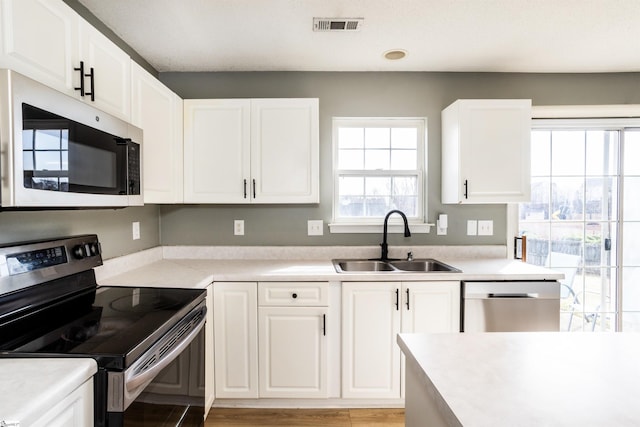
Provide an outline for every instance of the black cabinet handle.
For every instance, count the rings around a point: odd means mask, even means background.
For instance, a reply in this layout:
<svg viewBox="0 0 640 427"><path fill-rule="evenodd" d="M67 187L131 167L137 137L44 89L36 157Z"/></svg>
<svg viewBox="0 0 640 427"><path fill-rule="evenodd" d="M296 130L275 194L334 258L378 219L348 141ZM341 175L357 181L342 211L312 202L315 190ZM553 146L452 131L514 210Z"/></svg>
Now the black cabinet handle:
<svg viewBox="0 0 640 427"><path fill-rule="evenodd" d="M326 336L326 314L323 314L323 336Z"/></svg>
<svg viewBox="0 0 640 427"><path fill-rule="evenodd" d="M253 188L253 197L255 200L256 196L256 180L254 179L252 180Z"/></svg>
<svg viewBox="0 0 640 427"><path fill-rule="evenodd" d="M79 71L80 77L80 87L74 87L74 90L76 90L80 91L81 98L85 96L85 91L84 80L85 76L84 69L84 62L80 60L80 66L77 68L74 67L74 71Z"/></svg>
<svg viewBox="0 0 640 427"><path fill-rule="evenodd" d="M245 178L243 181L243 189L244 199L248 198L247 197L247 181Z"/></svg>
<svg viewBox="0 0 640 427"><path fill-rule="evenodd" d="M91 101L95 101L95 97L94 80L94 69L92 66L90 69L90 73L85 75L86 77L90 77L90 83L91 91L89 92L85 92L86 95L90 95L91 97Z"/></svg>
<svg viewBox="0 0 640 427"><path fill-rule="evenodd" d="M468 180L465 180L464 183L464 198L467 199L468 199Z"/></svg>
<svg viewBox="0 0 640 427"><path fill-rule="evenodd" d="M395 294L396 292L396 301L395 306L396 304L396 309L398 312L399 308L399 289L396 289Z"/></svg>
<svg viewBox="0 0 640 427"><path fill-rule="evenodd" d="M298 296L297 293L293 293L292 296L293 299L297 299Z"/></svg>
<svg viewBox="0 0 640 427"><path fill-rule="evenodd" d="M408 287L406 290L406 306L408 311L410 308L410 304L409 299L410 291Z"/></svg>

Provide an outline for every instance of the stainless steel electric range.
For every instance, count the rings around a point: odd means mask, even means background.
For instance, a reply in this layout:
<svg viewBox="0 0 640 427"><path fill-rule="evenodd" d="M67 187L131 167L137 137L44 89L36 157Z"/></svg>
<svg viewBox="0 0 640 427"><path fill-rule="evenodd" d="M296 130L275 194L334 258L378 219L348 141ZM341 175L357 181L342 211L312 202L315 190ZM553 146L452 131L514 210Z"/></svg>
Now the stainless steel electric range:
<svg viewBox="0 0 640 427"><path fill-rule="evenodd" d="M204 290L162 288L98 287L93 268L102 264L100 244L96 235L78 236L0 246L0 357L89 357L97 360L98 372L94 378L95 427L132 426L202 426L204 421L204 327L206 311Z"/></svg>

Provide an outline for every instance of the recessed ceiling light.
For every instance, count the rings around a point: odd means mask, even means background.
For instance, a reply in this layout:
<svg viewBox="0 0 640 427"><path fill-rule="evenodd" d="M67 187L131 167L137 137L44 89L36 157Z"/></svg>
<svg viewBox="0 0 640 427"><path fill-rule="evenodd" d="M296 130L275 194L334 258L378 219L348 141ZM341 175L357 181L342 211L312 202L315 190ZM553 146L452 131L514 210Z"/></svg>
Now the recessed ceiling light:
<svg viewBox="0 0 640 427"><path fill-rule="evenodd" d="M391 60L399 60L404 58L407 54L408 53L404 50L400 49L395 49L387 51L383 54L386 59Z"/></svg>

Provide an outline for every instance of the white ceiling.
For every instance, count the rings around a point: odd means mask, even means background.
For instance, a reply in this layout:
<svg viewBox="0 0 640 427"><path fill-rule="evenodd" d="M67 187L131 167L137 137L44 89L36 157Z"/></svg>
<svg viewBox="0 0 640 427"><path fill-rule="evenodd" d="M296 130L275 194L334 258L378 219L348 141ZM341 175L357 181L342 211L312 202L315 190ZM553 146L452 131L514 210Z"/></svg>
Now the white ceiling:
<svg viewBox="0 0 640 427"><path fill-rule="evenodd" d="M640 0L107 0L78 0L159 71L384 71L591 72L623 72L640 71ZM362 29L357 32L312 32L312 17L364 18ZM383 53L391 49L405 49L409 54L399 62L383 59Z"/></svg>

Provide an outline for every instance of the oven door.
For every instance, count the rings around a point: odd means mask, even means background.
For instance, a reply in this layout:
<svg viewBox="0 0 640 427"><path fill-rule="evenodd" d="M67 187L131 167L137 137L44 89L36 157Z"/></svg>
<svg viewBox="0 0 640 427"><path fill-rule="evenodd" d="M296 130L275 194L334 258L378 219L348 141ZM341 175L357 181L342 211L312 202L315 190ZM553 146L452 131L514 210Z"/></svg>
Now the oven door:
<svg viewBox="0 0 640 427"><path fill-rule="evenodd" d="M204 423L204 408L205 404L204 377L204 326L206 310L204 303L195 309L124 372L108 372L106 427L135 426L174 427L201 427Z"/></svg>

